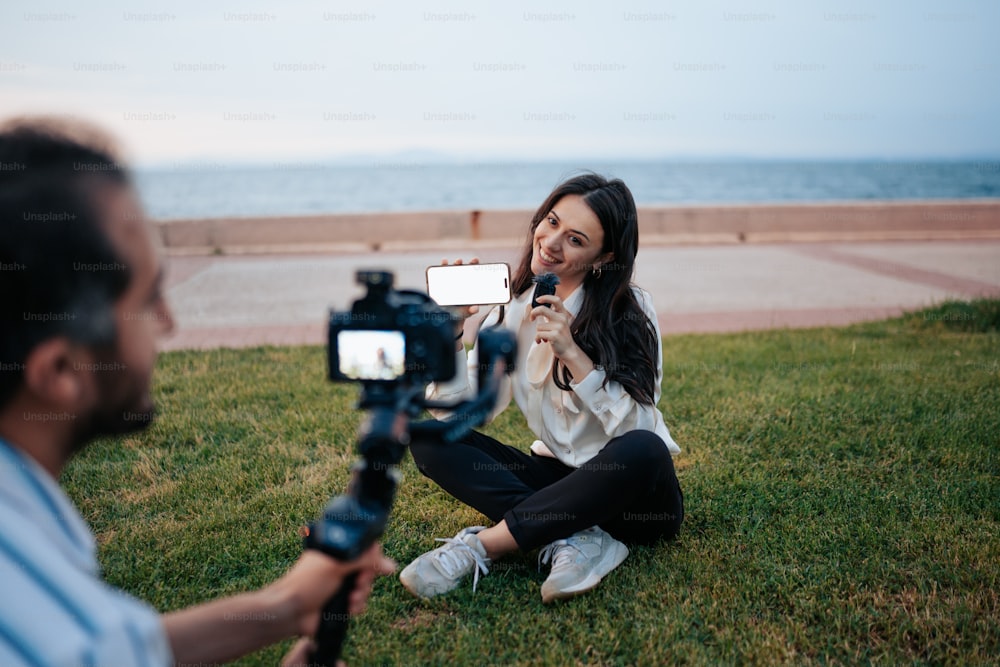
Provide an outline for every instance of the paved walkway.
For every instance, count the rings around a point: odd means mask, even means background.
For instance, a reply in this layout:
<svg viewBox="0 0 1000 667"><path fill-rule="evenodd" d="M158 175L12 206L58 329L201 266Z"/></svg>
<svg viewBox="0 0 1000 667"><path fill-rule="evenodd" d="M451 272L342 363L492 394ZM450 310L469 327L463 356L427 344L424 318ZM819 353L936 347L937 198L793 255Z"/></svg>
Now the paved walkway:
<svg viewBox="0 0 1000 667"><path fill-rule="evenodd" d="M787 327L794 328L844 324L893 316L950 299L1000 294L1000 240L974 241L723 245L643 248L638 257L636 282L653 294L663 334L736 331ZM178 331L163 342L163 349L241 347L265 344L324 344L326 314L329 308L346 309L363 291L353 280L357 268L383 268L395 272L397 287L422 288L424 269L454 252L417 252L187 257L169 258L167 292L177 320ZM517 261L517 248L489 248L474 252L483 261Z"/></svg>

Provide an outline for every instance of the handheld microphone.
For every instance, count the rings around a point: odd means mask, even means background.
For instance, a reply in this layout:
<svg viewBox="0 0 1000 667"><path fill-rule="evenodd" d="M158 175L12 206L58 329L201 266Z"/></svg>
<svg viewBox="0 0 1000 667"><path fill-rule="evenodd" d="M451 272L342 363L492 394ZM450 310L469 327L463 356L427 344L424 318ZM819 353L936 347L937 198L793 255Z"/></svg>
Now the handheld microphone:
<svg viewBox="0 0 1000 667"><path fill-rule="evenodd" d="M541 305L549 306L549 304L540 304L537 299L541 296L546 295L554 295L556 291L556 286L561 282L555 273L546 273L540 276L534 276L532 279L536 286L533 294L532 303L532 309Z"/></svg>

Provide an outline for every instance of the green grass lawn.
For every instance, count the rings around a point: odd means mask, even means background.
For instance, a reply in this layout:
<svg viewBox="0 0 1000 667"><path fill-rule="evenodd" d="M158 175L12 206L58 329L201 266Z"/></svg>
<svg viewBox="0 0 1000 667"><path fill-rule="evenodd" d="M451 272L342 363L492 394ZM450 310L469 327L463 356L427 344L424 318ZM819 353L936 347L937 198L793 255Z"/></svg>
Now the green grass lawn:
<svg viewBox="0 0 1000 667"><path fill-rule="evenodd" d="M413 599L393 577L375 586L368 613L355 620L344 655L350 664L852 664L996 664L1000 648L1000 301L949 304L894 320L842 328L666 337L662 410L683 453L675 459L685 494L687 520L677 541L633 550L625 563L589 595L549 607L541 604L534 552L498 562L473 595L470 585L432 602ZM319 347L268 348L163 354L154 384L161 416L147 433L89 446L68 468L63 480L98 536L107 579L165 611L263 585L280 575L300 552L299 531L347 481L360 414L353 410L357 388L325 380L325 351ZM419 475L409 457L384 545L401 566L462 527L484 521ZM485 430L501 440L528 445L533 438L513 407ZM276 665L285 645L245 658L239 665Z"/></svg>

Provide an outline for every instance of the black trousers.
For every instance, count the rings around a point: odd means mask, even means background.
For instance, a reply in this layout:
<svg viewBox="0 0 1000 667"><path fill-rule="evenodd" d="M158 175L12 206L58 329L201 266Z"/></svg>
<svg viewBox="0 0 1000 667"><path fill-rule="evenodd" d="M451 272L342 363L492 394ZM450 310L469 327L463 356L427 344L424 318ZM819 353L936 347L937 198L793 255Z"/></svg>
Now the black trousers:
<svg viewBox="0 0 1000 667"><path fill-rule="evenodd" d="M505 520L521 551L529 551L597 524L621 542L637 544L650 544L661 538L672 538L678 534L683 518L683 497L670 454L664 443L654 432L635 430L610 440L600 453L577 470L553 458L525 453L478 432L471 433L458 443L448 445L430 438L412 440L410 449L418 469L458 500L478 510L495 522Z"/></svg>

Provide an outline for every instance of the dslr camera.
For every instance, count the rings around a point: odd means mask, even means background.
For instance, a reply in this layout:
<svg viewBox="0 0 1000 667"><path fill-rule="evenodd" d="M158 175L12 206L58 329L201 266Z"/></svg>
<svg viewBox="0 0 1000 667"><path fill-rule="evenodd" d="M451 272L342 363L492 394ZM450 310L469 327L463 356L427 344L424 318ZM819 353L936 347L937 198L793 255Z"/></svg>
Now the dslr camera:
<svg viewBox="0 0 1000 667"><path fill-rule="evenodd" d="M451 379L455 374L455 331L461 320L457 315L439 306L425 294L415 291L393 289L393 275L385 271L363 270L356 273L357 282L367 288L366 295L354 302L350 311L330 313L328 332L328 353L329 375L331 380L371 383L373 390L380 385L414 386Z"/></svg>

